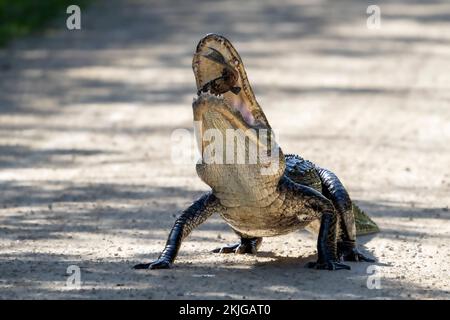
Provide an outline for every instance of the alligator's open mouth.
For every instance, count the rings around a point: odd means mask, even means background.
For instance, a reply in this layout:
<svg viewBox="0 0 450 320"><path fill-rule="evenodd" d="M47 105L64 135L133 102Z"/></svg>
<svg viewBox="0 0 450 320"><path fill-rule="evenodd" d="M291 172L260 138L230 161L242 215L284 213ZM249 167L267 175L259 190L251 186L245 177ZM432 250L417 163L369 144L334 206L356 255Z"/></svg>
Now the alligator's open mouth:
<svg viewBox="0 0 450 320"><path fill-rule="evenodd" d="M255 97L248 81L246 73L241 59L238 53L227 39L219 35L211 34L205 37L200 41L194 54L192 65L199 94L205 92L221 96L233 114L239 113L241 117L249 127L265 128L271 129L264 114L256 101Z"/></svg>

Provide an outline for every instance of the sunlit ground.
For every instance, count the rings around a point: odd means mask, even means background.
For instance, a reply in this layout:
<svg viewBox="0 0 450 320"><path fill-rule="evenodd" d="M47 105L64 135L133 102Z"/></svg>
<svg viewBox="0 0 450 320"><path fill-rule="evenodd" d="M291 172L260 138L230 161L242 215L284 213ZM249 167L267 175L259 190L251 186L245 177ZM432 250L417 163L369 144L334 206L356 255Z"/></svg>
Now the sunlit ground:
<svg viewBox="0 0 450 320"><path fill-rule="evenodd" d="M450 4L445 1L378 1L383 18L379 31L366 28L366 2L357 1L227 1L198 4L191 1L99 1L82 13L82 31L67 31L64 16L47 32L16 41L0 52L0 298L272 298L277 299L322 298L352 299L449 298L450 176L450 65L447 60L450 53ZM259 256L217 256L208 252L216 247L237 239L220 217L212 217L185 242L173 270L137 271L130 269L134 263L157 258L177 214L207 188L195 174L194 164L174 165L171 159L171 133L178 128L192 128L191 102L196 90L190 64L197 41L209 31L227 35L241 54L252 86L272 126L279 132L280 144L285 152L296 153L336 172L356 200L382 228L382 233L360 239L363 249L376 257L381 289L368 289L368 263L352 264L352 271L329 272L304 269L304 264L315 259L315 237L303 232L264 240ZM66 287L68 265L81 267L81 289Z"/></svg>

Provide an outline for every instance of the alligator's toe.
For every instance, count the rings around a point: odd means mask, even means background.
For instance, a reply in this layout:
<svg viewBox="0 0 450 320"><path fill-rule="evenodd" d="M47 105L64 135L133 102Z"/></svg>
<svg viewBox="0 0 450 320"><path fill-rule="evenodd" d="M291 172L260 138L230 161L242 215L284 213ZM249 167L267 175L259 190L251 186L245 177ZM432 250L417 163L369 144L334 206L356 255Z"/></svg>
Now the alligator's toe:
<svg viewBox="0 0 450 320"><path fill-rule="evenodd" d="M226 253L247 254L256 254L258 249L261 245L262 241L262 237L247 238L241 237L241 242L237 243L220 248L217 248L212 251L215 253Z"/></svg>
<svg viewBox="0 0 450 320"><path fill-rule="evenodd" d="M240 244L236 250L236 252L234 253L241 254L255 254L257 253L257 249L255 246L248 244Z"/></svg>
<svg viewBox="0 0 450 320"><path fill-rule="evenodd" d="M328 261L324 263L314 262L310 262L306 264L307 269L308 268L312 268L322 270L331 270L329 271L336 270L349 270L352 268L351 267L345 264L335 261Z"/></svg>
<svg viewBox="0 0 450 320"><path fill-rule="evenodd" d="M134 266L133 265L133 269L149 269L150 265L150 263L141 263L143 264L138 264Z"/></svg>
<svg viewBox="0 0 450 320"><path fill-rule="evenodd" d="M214 249L212 252L215 253L223 253L221 254L235 253L238 248L240 245L240 243L239 243L219 248Z"/></svg>
<svg viewBox="0 0 450 320"><path fill-rule="evenodd" d="M345 261L362 262L375 262L374 258L370 258L359 251L356 245L355 241L342 241L338 243L338 256L341 260Z"/></svg>
<svg viewBox="0 0 450 320"><path fill-rule="evenodd" d="M250 244L244 243L237 243L232 245L221 247L223 248L217 248L212 251L214 253L221 253L226 254L230 253L241 254L256 254L257 250L256 246Z"/></svg>
<svg viewBox="0 0 450 320"><path fill-rule="evenodd" d="M168 269L171 267L171 263L168 261L163 259L159 259L151 263L148 263L138 264L133 267L135 269Z"/></svg>
<svg viewBox="0 0 450 320"><path fill-rule="evenodd" d="M352 252L348 252L342 255L342 259L345 261L364 262L375 262L375 259L370 258L362 253L356 248L354 248L350 251Z"/></svg>

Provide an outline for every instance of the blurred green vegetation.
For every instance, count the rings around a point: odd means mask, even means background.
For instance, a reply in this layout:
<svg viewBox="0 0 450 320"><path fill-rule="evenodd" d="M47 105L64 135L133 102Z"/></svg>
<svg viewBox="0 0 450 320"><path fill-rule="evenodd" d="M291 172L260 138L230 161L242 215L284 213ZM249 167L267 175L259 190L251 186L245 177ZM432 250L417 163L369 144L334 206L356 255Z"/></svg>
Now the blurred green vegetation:
<svg viewBox="0 0 450 320"><path fill-rule="evenodd" d="M79 5L82 9L90 0L4 0L0 0L0 46L4 45L13 38L25 35L41 29L54 18L59 15L68 16L66 12L67 7L72 4Z"/></svg>

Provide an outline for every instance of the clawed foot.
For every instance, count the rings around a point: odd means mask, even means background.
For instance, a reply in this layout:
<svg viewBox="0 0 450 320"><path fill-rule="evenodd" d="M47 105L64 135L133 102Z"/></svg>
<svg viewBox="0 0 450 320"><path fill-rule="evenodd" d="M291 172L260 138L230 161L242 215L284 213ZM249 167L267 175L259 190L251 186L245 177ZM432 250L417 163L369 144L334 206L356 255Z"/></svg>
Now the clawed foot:
<svg viewBox="0 0 450 320"><path fill-rule="evenodd" d="M262 241L262 238L256 238L246 239L242 238L240 243L238 243L220 248L217 248L212 251L214 253L221 253L225 254L229 253L244 254L256 254L259 247Z"/></svg>
<svg viewBox="0 0 450 320"><path fill-rule="evenodd" d="M343 241L339 243L338 244L338 256L344 261L365 262L375 262L375 260L366 256L357 249L354 241Z"/></svg>
<svg viewBox="0 0 450 320"><path fill-rule="evenodd" d="M348 270L352 269L348 265L340 263L341 262L332 261L328 261L324 263L315 262L311 262L307 263L306 267L308 268L312 268L322 270Z"/></svg>
<svg viewBox="0 0 450 320"><path fill-rule="evenodd" d="M133 267L135 269L167 269L171 267L171 263L168 261L164 259L159 259L151 263L142 264L138 264Z"/></svg>
<svg viewBox="0 0 450 320"><path fill-rule="evenodd" d="M366 256L362 253L355 247L349 247L343 248L341 245L339 257L342 261L365 262L375 262L375 260ZM325 262L311 262L306 265L308 268L312 268L326 270L351 270L350 266L349 266L338 261L329 260Z"/></svg>
<svg viewBox="0 0 450 320"><path fill-rule="evenodd" d="M366 262L375 262L375 259L370 258L365 255L358 250L357 248L353 248L350 252L346 252L346 253L341 255L343 261Z"/></svg>
<svg viewBox="0 0 450 320"><path fill-rule="evenodd" d="M219 248L214 249L212 252L215 253L225 253L223 254L230 253L236 253L236 252L240 245L240 243L236 243L236 244L226 246Z"/></svg>

